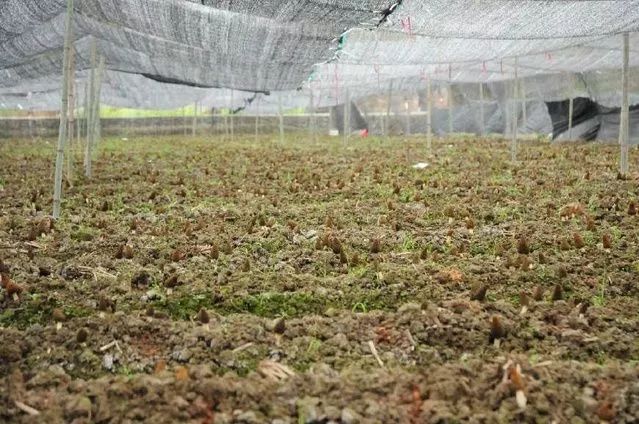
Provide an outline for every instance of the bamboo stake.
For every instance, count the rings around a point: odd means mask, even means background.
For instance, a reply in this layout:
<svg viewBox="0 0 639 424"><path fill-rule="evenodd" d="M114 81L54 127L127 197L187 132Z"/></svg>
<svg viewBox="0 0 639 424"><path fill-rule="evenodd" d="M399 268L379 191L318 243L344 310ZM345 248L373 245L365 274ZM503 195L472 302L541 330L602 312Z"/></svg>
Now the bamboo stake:
<svg viewBox="0 0 639 424"><path fill-rule="evenodd" d="M311 125L311 130L314 143L318 142L317 141L317 128L316 116L314 108L314 97L312 87L310 90L310 103Z"/></svg>
<svg viewBox="0 0 639 424"><path fill-rule="evenodd" d="M448 84L448 131L449 137L453 132L453 99L452 86L450 82Z"/></svg>
<svg viewBox="0 0 639 424"><path fill-rule="evenodd" d="M280 143L283 143L284 139L284 126L283 117L282 98L281 93L278 93L278 107L279 123Z"/></svg>
<svg viewBox="0 0 639 424"><path fill-rule="evenodd" d="M71 188L73 185L73 163L75 159L75 137L74 133L75 125L75 92L74 88L75 82L75 49L71 47L69 61L68 100L68 123L67 138L66 173L67 182ZM73 33L71 36L71 43L73 43Z"/></svg>
<svg viewBox="0 0 639 424"><path fill-rule="evenodd" d="M568 81L568 97L569 101L568 122L568 139L571 140L573 139L572 135L573 121L574 112L573 89L573 82L572 75L567 73L566 78Z"/></svg>
<svg viewBox="0 0 639 424"><path fill-rule="evenodd" d="M255 140L256 144L258 142L259 134L259 93L256 97L255 102L255 107L256 111L255 112Z"/></svg>
<svg viewBox="0 0 639 424"><path fill-rule="evenodd" d="M390 116L392 104L393 81L391 79L389 86L389 88L387 102L386 119L384 127L384 136L389 137L390 135Z"/></svg>
<svg viewBox="0 0 639 424"><path fill-rule="evenodd" d="M195 136L196 134L197 125L198 113L198 102L196 101L194 105L194 111L192 123L192 136Z"/></svg>
<svg viewBox="0 0 639 424"><path fill-rule="evenodd" d="M59 131L56 156L53 207L53 219L59 219L61 210L62 184L62 179L64 159L64 152L67 138L68 98L69 65L73 28L73 0L67 0L67 12L65 24L65 35L63 55L63 81Z"/></svg>
<svg viewBox="0 0 639 424"><path fill-rule="evenodd" d="M94 119L93 123L94 127L94 134L93 138L94 146L93 151L96 151L99 142L101 138L101 93L102 80L104 72L105 65L105 61L104 56L101 56L100 59L97 72L95 78L94 115Z"/></svg>
<svg viewBox="0 0 639 424"><path fill-rule="evenodd" d="M513 84L513 90L512 113L512 128L511 151L511 158L512 162L517 162L517 151L518 147L517 143L518 129L518 108L517 104L518 92L518 59L519 58L515 57L515 65L514 72L515 72Z"/></svg>
<svg viewBox="0 0 639 424"><path fill-rule="evenodd" d="M432 154L432 137L433 133L432 128L432 82L429 76L427 87L427 145L428 155Z"/></svg>
<svg viewBox="0 0 639 424"><path fill-rule="evenodd" d="M480 113L480 135L483 136L485 135L485 125L484 104L484 88L483 83L479 83L479 93L480 101L479 99Z"/></svg>
<svg viewBox="0 0 639 424"><path fill-rule="evenodd" d="M344 113L343 116L343 138L345 144L348 140L350 131L350 98L349 91L347 88L345 91Z"/></svg>
<svg viewBox="0 0 639 424"><path fill-rule="evenodd" d="M97 70L97 49L95 40L93 38L91 48L91 68L89 74L89 79L87 92L88 102L85 107L87 116L86 123L86 136L85 157L84 161L85 169L85 175L88 179L92 177L92 159L93 139L92 141L93 133L94 106L95 86L95 78Z"/></svg>
<svg viewBox="0 0 639 424"><path fill-rule="evenodd" d="M623 33L623 49L622 72L622 104L620 114L620 130L619 134L620 152L620 175L627 175L629 170L628 158L629 148L629 100L628 96L629 74L629 33Z"/></svg>
<svg viewBox="0 0 639 424"><path fill-rule="evenodd" d="M234 91L235 90L231 89L231 97L230 118L230 127L231 141L234 141L235 137L234 136L234 112L233 108L234 100Z"/></svg>

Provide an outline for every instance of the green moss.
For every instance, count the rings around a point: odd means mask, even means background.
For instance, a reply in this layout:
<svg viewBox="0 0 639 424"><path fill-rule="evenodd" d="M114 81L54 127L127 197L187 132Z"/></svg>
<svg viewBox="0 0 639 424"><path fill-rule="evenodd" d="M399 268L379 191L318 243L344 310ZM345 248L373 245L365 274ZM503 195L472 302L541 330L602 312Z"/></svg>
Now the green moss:
<svg viewBox="0 0 639 424"><path fill-rule="evenodd" d="M41 300L36 298L31 300L23 302L18 308L4 310L0 315L0 326L9 327L15 327L19 329L25 329L30 326L36 324L46 324L51 322L51 316L53 309L61 307L55 299ZM81 307L73 306L62 306L64 312L67 318L73 318L89 316L91 312Z"/></svg>

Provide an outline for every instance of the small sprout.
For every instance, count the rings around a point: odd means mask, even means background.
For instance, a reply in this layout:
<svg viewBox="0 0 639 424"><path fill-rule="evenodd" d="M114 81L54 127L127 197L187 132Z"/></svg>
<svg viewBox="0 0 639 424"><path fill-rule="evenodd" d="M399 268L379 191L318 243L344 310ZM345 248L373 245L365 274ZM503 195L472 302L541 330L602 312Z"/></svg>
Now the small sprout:
<svg viewBox="0 0 639 424"><path fill-rule="evenodd" d="M563 298L563 288L561 284L556 284L553 290L552 296L552 300L555 301L562 300Z"/></svg>
<svg viewBox="0 0 639 424"><path fill-rule="evenodd" d="M134 287L138 288L149 285L151 281L151 277L147 271L140 271L133 276L131 282Z"/></svg>
<svg viewBox="0 0 639 424"><path fill-rule="evenodd" d="M12 297L15 295L20 295L24 289L19 285L14 282L5 274L0 274L0 285L6 290L8 297Z"/></svg>
<svg viewBox="0 0 639 424"><path fill-rule="evenodd" d="M274 332L278 334L282 334L285 332L286 326L285 319L281 317L279 317L269 322L266 326L267 330Z"/></svg>
<svg viewBox="0 0 639 424"><path fill-rule="evenodd" d="M612 247L612 237L609 233L605 233L602 237L602 242L604 250L605 249L611 249Z"/></svg>
<svg viewBox="0 0 639 424"><path fill-rule="evenodd" d="M174 274L167 275L163 281L163 285L168 288L172 288L177 287L177 286L182 284L177 275L178 274L172 273Z"/></svg>
<svg viewBox="0 0 639 424"><path fill-rule="evenodd" d="M231 245L228 241L223 241L220 248L221 251L226 254L231 254L233 249Z"/></svg>
<svg viewBox="0 0 639 424"><path fill-rule="evenodd" d="M132 259L134 255L134 253L133 246L129 244L125 244L120 246L116 254L116 259Z"/></svg>
<svg viewBox="0 0 639 424"><path fill-rule="evenodd" d="M325 220L324 225L328 228L334 228L335 226L335 224L333 219L331 215L328 215Z"/></svg>
<svg viewBox="0 0 639 424"><path fill-rule="evenodd" d="M250 262L248 258L245 258L242 263L240 268L242 272L249 272L251 267Z"/></svg>
<svg viewBox="0 0 639 424"><path fill-rule="evenodd" d="M557 277L561 279L566 278L568 274L567 269L563 266L559 265L556 271Z"/></svg>
<svg viewBox="0 0 639 424"><path fill-rule="evenodd" d="M104 200L100 205L98 209L102 212L107 212L110 208L109 202L106 200Z"/></svg>
<svg viewBox="0 0 639 424"><path fill-rule="evenodd" d="M201 323L203 324L207 324L210 322L210 318L208 312L203 308L198 312L197 316L197 320Z"/></svg>
<svg viewBox="0 0 639 424"><path fill-rule="evenodd" d="M486 295L488 288L488 286L484 284L476 284L471 291L471 294L470 299L476 301L481 301L485 300Z"/></svg>
<svg viewBox="0 0 639 424"><path fill-rule="evenodd" d="M532 298L536 301L541 301L543 298L544 293L542 288L539 286L535 286L533 290Z"/></svg>
<svg viewBox="0 0 639 424"><path fill-rule="evenodd" d="M372 238L370 241L370 252L373 253L377 253L381 252L381 241L380 239L376 237L377 238Z"/></svg>
<svg viewBox="0 0 639 424"><path fill-rule="evenodd" d="M517 243L517 252L520 254L526 254L530 253L530 248L529 243L525 236L522 236L518 238Z"/></svg>
<svg viewBox="0 0 639 424"><path fill-rule="evenodd" d="M573 235L573 244L574 244L576 248L580 249L584 247L585 245L585 243L583 237L577 232L576 231Z"/></svg>
<svg viewBox="0 0 639 424"><path fill-rule="evenodd" d="M209 255L211 259L217 260L219 257L219 250L217 245L216 244L212 244L210 250Z"/></svg>
<svg viewBox="0 0 639 424"><path fill-rule="evenodd" d="M500 318L497 316L493 316L491 319L489 339L489 343L492 344L497 340L504 338L506 336L506 332L502 325Z"/></svg>
<svg viewBox="0 0 639 424"><path fill-rule="evenodd" d="M103 311L111 310L111 312L115 312L115 302L109 298L105 296L101 296L98 301L98 310Z"/></svg>
<svg viewBox="0 0 639 424"><path fill-rule="evenodd" d="M170 257L171 261L176 262L178 262L186 258L186 253L179 249L175 249L171 254Z"/></svg>
<svg viewBox="0 0 639 424"><path fill-rule="evenodd" d="M79 343L85 343L88 337L88 333L86 329L85 328L81 328L77 333L76 336L76 341Z"/></svg>
<svg viewBox="0 0 639 424"><path fill-rule="evenodd" d="M564 251L570 250L572 248L571 244L567 238L562 238L559 245L560 249Z"/></svg>
<svg viewBox="0 0 639 424"><path fill-rule="evenodd" d="M56 308L52 310L52 316L53 320L57 322L61 322L66 320L66 315L63 310L63 309L60 308Z"/></svg>
<svg viewBox="0 0 639 424"><path fill-rule="evenodd" d="M340 263L343 264L348 264L348 260L347 256L343 250L341 250L339 254L340 258Z"/></svg>

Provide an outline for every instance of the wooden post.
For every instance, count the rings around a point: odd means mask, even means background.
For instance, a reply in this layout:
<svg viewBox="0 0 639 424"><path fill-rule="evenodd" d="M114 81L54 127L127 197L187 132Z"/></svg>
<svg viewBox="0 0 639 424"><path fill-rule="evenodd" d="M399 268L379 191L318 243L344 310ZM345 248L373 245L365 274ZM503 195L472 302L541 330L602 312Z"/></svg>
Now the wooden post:
<svg viewBox="0 0 639 424"><path fill-rule="evenodd" d="M75 108L75 92L74 88L75 84L75 49L72 47L70 51L69 63L68 98L68 117L67 146L66 163L67 167L66 172L66 176L69 186L73 186L73 171L75 156ZM72 33L71 36L71 43L73 43L74 38Z"/></svg>
<svg viewBox="0 0 639 424"><path fill-rule="evenodd" d="M389 85L389 89L388 94L387 103L386 118L384 128L384 135L388 137L390 137L390 117L392 105L393 80L391 80Z"/></svg>
<svg viewBox="0 0 639 424"><path fill-rule="evenodd" d="M569 103L568 120L568 139L571 140L573 139L572 133L573 121L574 111L573 88L574 81L571 74L566 73L566 79L568 83L568 92L567 94Z"/></svg>
<svg viewBox="0 0 639 424"><path fill-rule="evenodd" d="M282 100L282 96L281 92L279 93L278 94L278 107L279 125L280 143L284 143L284 128Z"/></svg>
<svg viewBox="0 0 639 424"><path fill-rule="evenodd" d="M627 175L629 170L628 158L629 146L629 100L628 96L629 74L629 33L623 33L623 49L622 72L622 102L620 114L620 129L619 133L620 153L620 169L619 171L621 175Z"/></svg>
<svg viewBox="0 0 639 424"><path fill-rule="evenodd" d="M234 117L234 89L231 89L231 97L230 118L230 129L231 141L234 141L235 139Z"/></svg>
<svg viewBox="0 0 639 424"><path fill-rule="evenodd" d="M86 113L87 117L86 122L86 140L84 164L85 166L85 175L88 179L92 177L92 150L94 146L93 135L94 119L95 89L96 83L95 78L97 70L97 49L95 37L94 39L93 37L91 47L91 68L89 72L89 80L87 86L87 96Z"/></svg>
<svg viewBox="0 0 639 424"><path fill-rule="evenodd" d="M428 155L432 154L432 82L429 76L428 80L427 91L427 145Z"/></svg>
<svg viewBox="0 0 639 424"><path fill-rule="evenodd" d="M485 136L485 126L484 105L484 85L480 81L479 86L479 93L480 125L480 134L481 136Z"/></svg>
<svg viewBox="0 0 639 424"><path fill-rule="evenodd" d="M516 163L517 157L517 153L518 145L517 147L518 125L518 107L517 103L518 95L518 58L515 57L514 77L513 84L513 99L511 103L512 105L512 128L511 151L511 161Z"/></svg>
<svg viewBox="0 0 639 424"><path fill-rule="evenodd" d="M317 140L317 127L316 116L314 106L314 97L312 87L310 89L310 108L309 112L311 113L311 129L313 140L316 144Z"/></svg>
<svg viewBox="0 0 639 424"><path fill-rule="evenodd" d="M454 130L453 121L453 110L454 106L453 97L452 85L449 81L448 86L448 135L452 135Z"/></svg>
<svg viewBox="0 0 639 424"><path fill-rule="evenodd" d="M101 82L104 69L104 57L100 57L98 66L94 75L93 90L92 99L93 97L93 102L91 106L92 110L92 118L90 130L90 141L92 145L91 149L94 153L101 135L100 110Z"/></svg>
<svg viewBox="0 0 639 424"><path fill-rule="evenodd" d="M527 127L527 95L525 83L526 79L522 79L520 82L520 95L521 99L520 100L522 111L522 126L526 132Z"/></svg>
<svg viewBox="0 0 639 424"><path fill-rule="evenodd" d="M198 103L197 100L194 104L194 111L192 123L192 134L193 138L196 134L197 130L197 123L198 107Z"/></svg>
<svg viewBox="0 0 639 424"><path fill-rule="evenodd" d="M404 107L405 111L406 130L406 134L408 137L411 133L410 113L409 108L409 101L405 99Z"/></svg>
<svg viewBox="0 0 639 424"><path fill-rule="evenodd" d="M62 179L64 160L64 152L67 139L68 100L70 70L69 65L70 59L73 28L73 11L74 5L73 0L67 0L67 11L65 25L65 34L63 56L63 70L62 93L59 132L56 155L54 185L53 210L53 219L59 219L61 211Z"/></svg>
<svg viewBox="0 0 639 424"><path fill-rule="evenodd" d="M344 110L343 119L343 135L345 144L348 140L350 135L350 94L348 89L346 89L345 92Z"/></svg>
<svg viewBox="0 0 639 424"><path fill-rule="evenodd" d="M256 106L255 119L255 140L256 144L258 142L259 134L259 93L256 97L255 102Z"/></svg>

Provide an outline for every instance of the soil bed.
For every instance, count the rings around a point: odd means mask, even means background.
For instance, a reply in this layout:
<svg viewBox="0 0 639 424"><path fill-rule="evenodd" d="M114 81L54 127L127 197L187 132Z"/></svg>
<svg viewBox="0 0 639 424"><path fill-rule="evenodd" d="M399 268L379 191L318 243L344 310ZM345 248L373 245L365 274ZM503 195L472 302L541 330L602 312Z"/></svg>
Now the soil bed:
<svg viewBox="0 0 639 424"><path fill-rule="evenodd" d="M546 423L639 422L639 229L637 172L621 179L617 174L618 146L549 144L522 141L518 164L511 164L508 141L471 138L437 140L430 158L421 139L356 139L346 145L333 138L315 144L299 136L283 145L265 137L259 142L166 137L104 142L91 181L79 176L66 188L62 219L50 221L53 143L24 141L3 143L0 148L0 422L376 423L533 422ZM429 163L425 170L413 167L417 162Z"/></svg>

